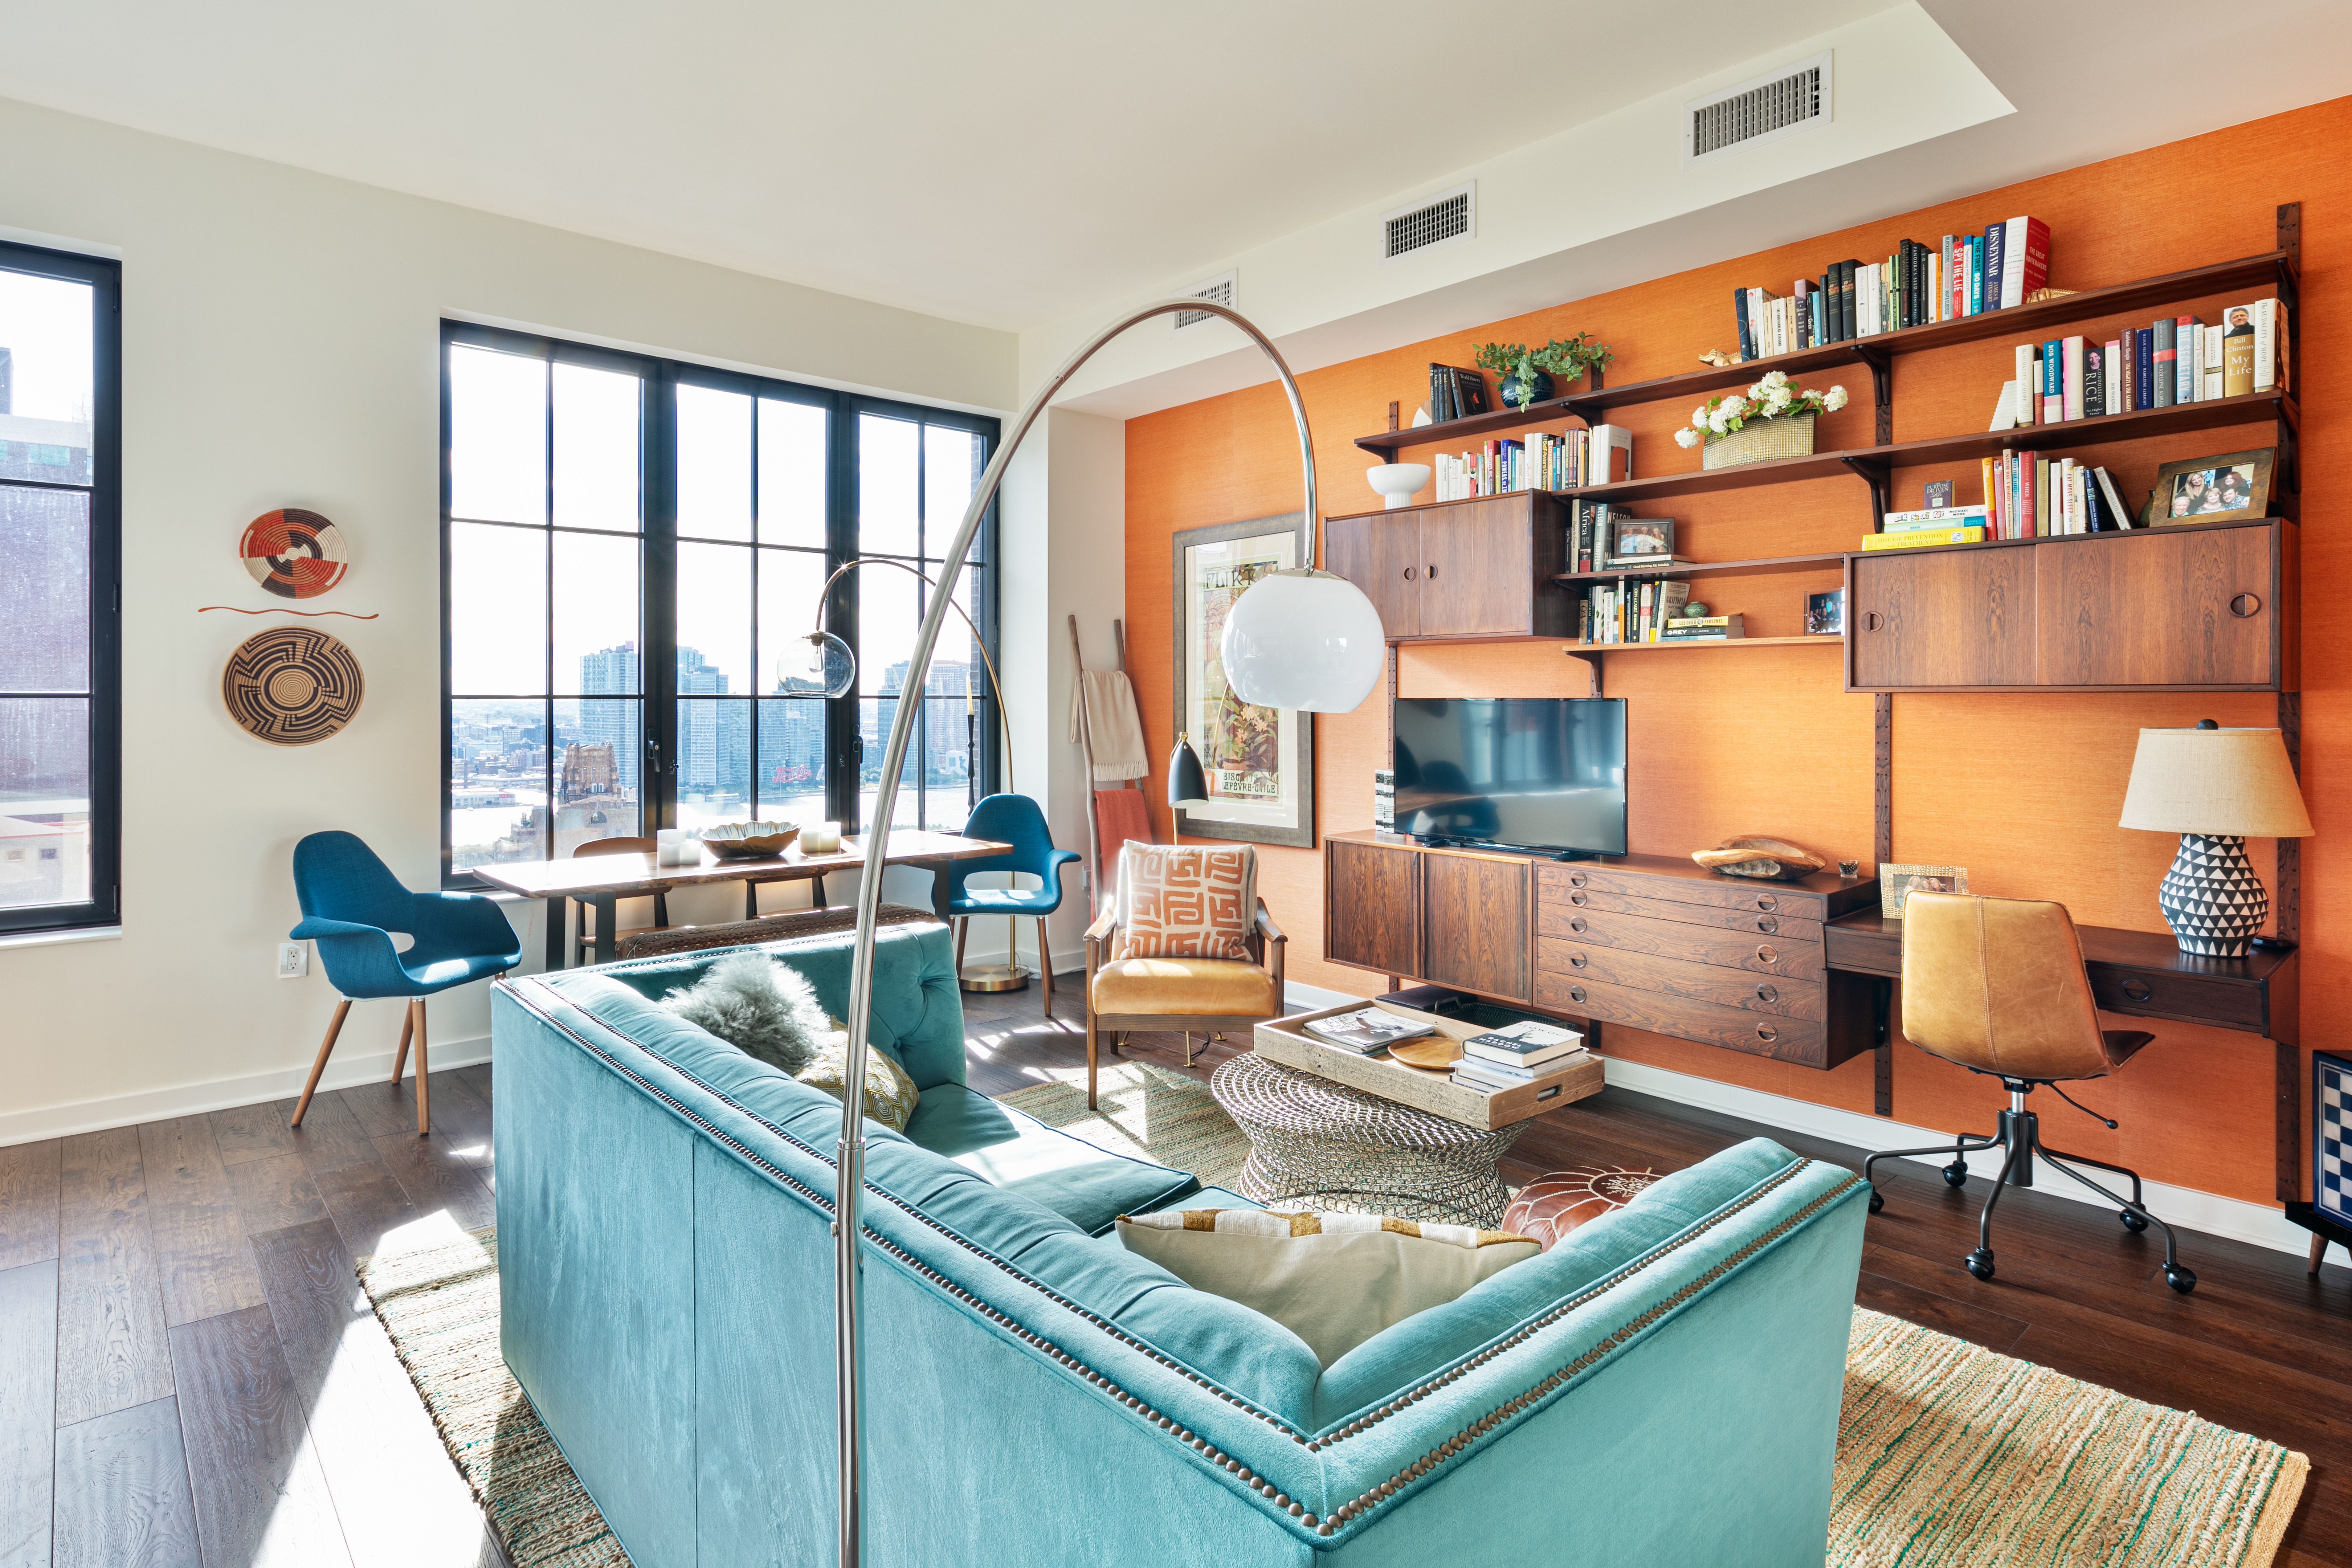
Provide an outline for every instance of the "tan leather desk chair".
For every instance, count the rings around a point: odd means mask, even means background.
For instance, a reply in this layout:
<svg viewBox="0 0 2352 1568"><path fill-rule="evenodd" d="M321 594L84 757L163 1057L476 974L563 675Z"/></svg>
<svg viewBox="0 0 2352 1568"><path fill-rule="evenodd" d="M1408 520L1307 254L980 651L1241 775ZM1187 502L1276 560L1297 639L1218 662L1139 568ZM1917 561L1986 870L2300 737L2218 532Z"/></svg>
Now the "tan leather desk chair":
<svg viewBox="0 0 2352 1568"><path fill-rule="evenodd" d="M1286 938L1258 899L1248 944L1251 960L1181 957L1112 958L1119 949L1119 906L1116 900L1103 911L1086 935L1087 1105L1096 1106L1099 1036L1110 1032L1115 1051L1129 1031L1183 1031L1190 1067L1192 1032L1220 1037L1224 1028L1246 1028L1283 1013Z"/></svg>
<svg viewBox="0 0 2352 1568"><path fill-rule="evenodd" d="M2154 1223L2164 1235L2166 1282L2184 1295L2194 1288L2197 1277L2179 1262L2175 1235L2143 1205L2141 1178L2126 1167L2050 1149L2041 1142L2038 1115L2026 1109L2026 1096L2044 1085L2111 1129L2118 1124L2074 1102L2058 1084L2108 1076L2154 1037L2146 1032L2102 1031L2075 930L2065 908L2054 902L1914 891L1905 901L1901 1029L1913 1045L1931 1055L2002 1080L2011 1098L1991 1136L1958 1135L1943 1177L1954 1188L1968 1181L1967 1153L1998 1148L2006 1150L2003 1165L1981 1212L1979 1247L1964 1262L1979 1280L1995 1275L1989 1227L2004 1186L2032 1186L2035 1155L2117 1205L2122 1224L2136 1234ZM2126 1201L2071 1167L2078 1163L2128 1177L2133 1195ZM1864 1163L1865 1180L1880 1160L1947 1152L1939 1146L1874 1153ZM1884 1197L1873 1182L1872 1214L1884 1209Z"/></svg>

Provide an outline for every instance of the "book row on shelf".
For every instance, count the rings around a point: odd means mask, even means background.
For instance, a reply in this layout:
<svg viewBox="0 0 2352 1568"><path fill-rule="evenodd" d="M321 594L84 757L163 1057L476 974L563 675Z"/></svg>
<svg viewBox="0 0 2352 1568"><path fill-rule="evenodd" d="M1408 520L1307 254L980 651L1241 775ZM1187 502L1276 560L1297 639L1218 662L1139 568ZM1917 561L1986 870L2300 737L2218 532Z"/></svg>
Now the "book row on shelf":
<svg viewBox="0 0 2352 1568"><path fill-rule="evenodd" d="M1735 289L1735 318L1742 362L2016 306L2047 296L2049 229L2041 220L2021 216L1989 225L1982 234L1944 236L1937 247L1905 238L1885 260L1832 262L1818 279L1798 279L1786 297L1759 287Z"/></svg>
<svg viewBox="0 0 2352 1568"><path fill-rule="evenodd" d="M1990 428L1997 430L2284 390L2288 384L2287 306L2274 297L2226 307L2221 321L2210 325L2192 314L2158 320L2147 328L2126 328L2103 343L2080 334L2015 346L2016 378L2004 384Z"/></svg>
<svg viewBox="0 0 2352 1568"><path fill-rule="evenodd" d="M2127 530L2138 526L2109 469L2042 453L2011 449L1980 460L1982 503L1886 513L1879 532L1865 536L1861 544L1865 552L1999 540L2018 540ZM2216 511L2228 497L2217 497Z"/></svg>
<svg viewBox="0 0 2352 1568"><path fill-rule="evenodd" d="M1578 641L1606 646L1664 641L1672 623L1683 619L1681 613L1690 597L1689 584L1662 577L1594 584L1579 606Z"/></svg>
<svg viewBox="0 0 2352 1568"><path fill-rule="evenodd" d="M1551 491L1632 478L1632 432L1622 426L1601 425L1587 429L1571 429L1559 435L1541 433L1486 442L1481 448L1455 454L1436 454L1432 462L1436 501L1462 500L1531 489Z"/></svg>

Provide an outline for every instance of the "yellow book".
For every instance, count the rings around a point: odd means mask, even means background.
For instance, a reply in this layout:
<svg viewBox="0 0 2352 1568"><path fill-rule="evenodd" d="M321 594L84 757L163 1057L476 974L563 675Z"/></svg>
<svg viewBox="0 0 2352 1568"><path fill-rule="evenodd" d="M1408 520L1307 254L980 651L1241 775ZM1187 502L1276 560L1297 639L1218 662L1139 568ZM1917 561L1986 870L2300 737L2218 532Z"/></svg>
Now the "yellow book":
<svg viewBox="0 0 2352 1568"><path fill-rule="evenodd" d="M1979 524L1944 530L1922 530L1891 533L1876 533L1865 536L1861 545L1864 552L1979 542L1986 538L1986 529Z"/></svg>

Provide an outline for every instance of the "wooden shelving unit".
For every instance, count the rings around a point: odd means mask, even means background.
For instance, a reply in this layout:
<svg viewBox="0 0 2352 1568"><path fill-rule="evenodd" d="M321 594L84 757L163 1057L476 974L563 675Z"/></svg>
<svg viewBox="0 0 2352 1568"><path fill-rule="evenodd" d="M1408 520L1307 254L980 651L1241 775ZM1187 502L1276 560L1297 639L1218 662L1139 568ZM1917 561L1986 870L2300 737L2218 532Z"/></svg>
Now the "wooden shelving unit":
<svg viewBox="0 0 2352 1568"><path fill-rule="evenodd" d="M1845 639L1840 635L1809 635L1793 637L1699 639L1668 642L1643 642L1612 644L1571 642L1563 650L1572 656L1709 648L1805 646L1842 647Z"/></svg>
<svg viewBox="0 0 2352 1568"><path fill-rule="evenodd" d="M1629 566L1555 574L1552 580L1562 584L1618 580L1630 577L1677 577L1722 573L1762 573L1843 563L1845 552L1827 552L1717 562L1682 563L1664 566Z"/></svg>

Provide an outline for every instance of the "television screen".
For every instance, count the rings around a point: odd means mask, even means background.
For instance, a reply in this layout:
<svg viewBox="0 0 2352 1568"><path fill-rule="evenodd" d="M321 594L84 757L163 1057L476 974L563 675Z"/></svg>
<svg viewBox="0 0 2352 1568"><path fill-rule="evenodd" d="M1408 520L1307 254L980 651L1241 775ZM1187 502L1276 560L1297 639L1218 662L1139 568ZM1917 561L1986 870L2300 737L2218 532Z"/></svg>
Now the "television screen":
<svg viewBox="0 0 2352 1568"><path fill-rule="evenodd" d="M1394 820L1397 831L1425 837L1530 849L1620 855L1626 853L1626 700L1594 699L1398 699L1393 705L1392 763L1395 777Z"/></svg>

